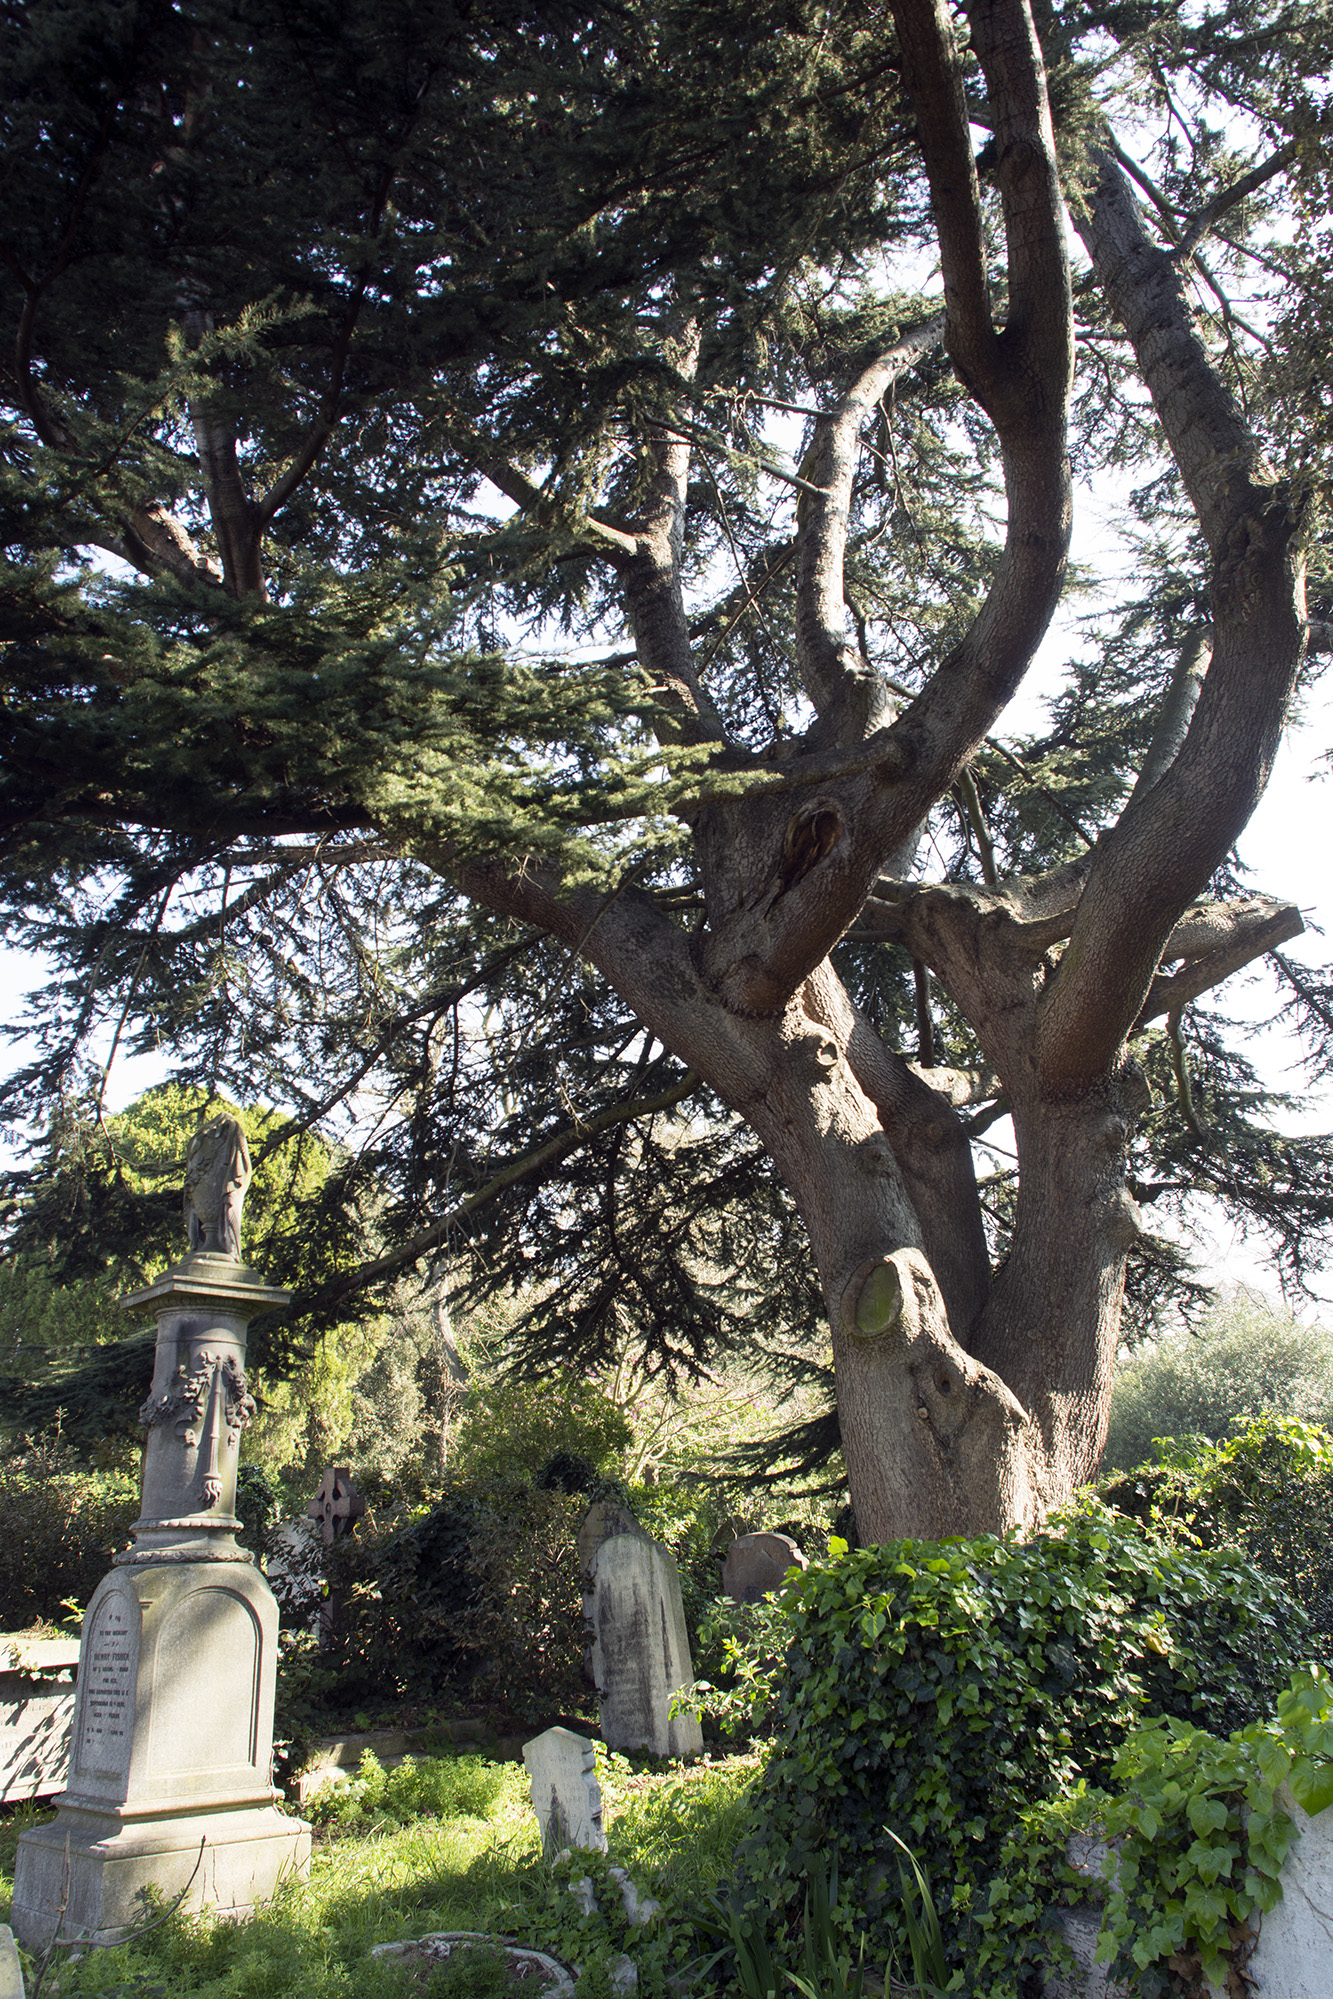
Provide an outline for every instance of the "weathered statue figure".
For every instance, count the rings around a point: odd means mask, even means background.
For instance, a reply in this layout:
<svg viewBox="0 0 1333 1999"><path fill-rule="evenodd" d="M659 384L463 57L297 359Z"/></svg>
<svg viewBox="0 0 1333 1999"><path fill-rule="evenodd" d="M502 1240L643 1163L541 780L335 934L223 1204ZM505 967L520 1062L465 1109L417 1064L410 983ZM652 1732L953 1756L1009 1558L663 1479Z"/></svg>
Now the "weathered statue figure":
<svg viewBox="0 0 1333 1999"><path fill-rule="evenodd" d="M190 1249L217 1253L240 1260L242 1206L253 1173L243 1127L235 1117L222 1117L196 1131L187 1154L184 1195L184 1214Z"/></svg>

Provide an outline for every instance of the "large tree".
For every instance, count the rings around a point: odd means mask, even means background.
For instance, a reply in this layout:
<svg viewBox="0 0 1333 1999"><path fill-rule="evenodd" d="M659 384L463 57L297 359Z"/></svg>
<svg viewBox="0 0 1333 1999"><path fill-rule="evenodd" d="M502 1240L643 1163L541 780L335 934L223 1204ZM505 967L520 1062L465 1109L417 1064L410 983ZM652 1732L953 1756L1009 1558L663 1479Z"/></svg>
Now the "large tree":
<svg viewBox="0 0 1333 1999"><path fill-rule="evenodd" d="M176 1041L192 1078L259 1085L307 1124L376 1091L393 1247L362 1279L436 1252L463 1219L581 1152L637 1179L637 1212L571 1213L568 1188L512 1254L538 1278L574 1268L589 1231L608 1247L566 1347L602 1336L618 1302L664 1359L704 1360L715 1313L764 1318L769 1269L793 1252L767 1158L803 1222L832 1336L838 1424L861 1537L1029 1524L1091 1474L1100 1454L1140 1198L1202 1180L1265 1215L1298 1265L1331 1215L1327 1148L1269 1151L1254 1129L1229 1163L1190 1086L1184 1009L1301 927L1291 905L1239 889L1231 852L1266 782L1310 642L1303 565L1327 444L1318 327L1329 324L1324 10L1236 1L1200 18L1183 8L901 0L882 13L810 0L586 6L40 0L4 13L6 362L6 884L27 936L58 958L29 1097L64 1081L90 1026ZM1087 642L1046 738L1015 753L992 734L1050 629L1068 582L1072 451L1086 477L1119 477L1139 536L1135 570ZM979 1189L975 1141L1007 1112L1018 1170ZM1290 1003L1320 1030L1330 1017L1327 983L1283 961ZM1245 1076L1209 1025L1192 1056L1234 1102ZM534 1064L544 1075L545 1121L505 1151ZM700 1109L662 1138L651 1121L694 1091ZM478 1066L503 1055L477 1135ZM1261 293L1251 326L1231 286ZM1174 1075L1174 1122L1153 1095Z"/></svg>

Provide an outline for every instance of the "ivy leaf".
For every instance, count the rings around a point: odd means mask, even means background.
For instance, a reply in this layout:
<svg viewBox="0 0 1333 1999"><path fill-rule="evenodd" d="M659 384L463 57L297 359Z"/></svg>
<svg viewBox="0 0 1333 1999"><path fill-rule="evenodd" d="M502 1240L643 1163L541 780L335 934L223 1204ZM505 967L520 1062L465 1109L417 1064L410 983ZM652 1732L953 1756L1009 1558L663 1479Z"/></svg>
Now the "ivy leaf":
<svg viewBox="0 0 1333 1999"><path fill-rule="evenodd" d="M1293 1766L1288 1780L1291 1791L1297 1802L1310 1816L1316 1816L1333 1803L1333 1763L1317 1763L1309 1757L1301 1757Z"/></svg>

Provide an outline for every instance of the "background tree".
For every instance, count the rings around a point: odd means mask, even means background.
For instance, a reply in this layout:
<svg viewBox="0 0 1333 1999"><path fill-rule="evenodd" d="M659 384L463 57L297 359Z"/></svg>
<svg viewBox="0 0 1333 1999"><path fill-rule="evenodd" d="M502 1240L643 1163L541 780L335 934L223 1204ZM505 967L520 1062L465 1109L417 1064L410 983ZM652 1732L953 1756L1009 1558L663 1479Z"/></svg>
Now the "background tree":
<svg viewBox="0 0 1333 1999"><path fill-rule="evenodd" d="M1323 13L1242 5L1211 15L979 0L958 23L924 0L876 14L824 6L275 10L39 5L5 20L11 429L6 460L7 885L26 938L63 966L42 1004L39 1057L10 1088L16 1106L70 1083L89 1030L164 1041L208 1088L244 1075L303 1129L355 1116L392 1247L360 1269L362 1285L469 1244L477 1286L540 1270L557 1301L533 1329L545 1366L581 1365L628 1329L666 1372L748 1334L796 1373L826 1358L805 1316L792 1209L803 1222L832 1336L838 1427L862 1536L1029 1522L1089 1474L1102 1447L1127 1269L1149 1303L1174 1281L1168 1255L1143 1248L1138 1206L1207 1183L1266 1222L1295 1275L1320 1251L1330 1218L1327 1146L1283 1144L1245 1118L1246 1071L1217 1027L1185 1009L1300 927L1291 906L1240 891L1230 852L1265 782L1310 639L1302 566L1328 445L1315 338L1328 306ZM1094 630L1045 740L1009 747L993 737L1066 587L1071 449L1082 471L1138 478L1139 572ZM1331 1018L1329 981L1280 960L1287 1005L1320 1036ZM1017 1179L978 1180L974 1143L1004 1113L1014 1121ZM1257 272L1262 324L1250 328L1227 286ZM308 1286L307 1314L336 1312L351 1277ZM775 455L777 423L802 432L799 470ZM916 289L938 259L945 300Z"/></svg>

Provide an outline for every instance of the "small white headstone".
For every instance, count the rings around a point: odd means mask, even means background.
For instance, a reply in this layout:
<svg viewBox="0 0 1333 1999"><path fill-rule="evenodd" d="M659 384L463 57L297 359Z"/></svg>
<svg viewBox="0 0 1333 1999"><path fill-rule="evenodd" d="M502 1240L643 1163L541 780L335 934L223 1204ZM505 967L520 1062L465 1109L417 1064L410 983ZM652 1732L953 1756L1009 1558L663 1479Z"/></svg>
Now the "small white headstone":
<svg viewBox="0 0 1333 1999"><path fill-rule="evenodd" d="M533 1807L541 1831L544 1854L548 1857L571 1847L607 1851L600 1792L595 1772L595 1754L592 1742L565 1728L555 1726L523 1746L523 1758L529 1774Z"/></svg>
<svg viewBox="0 0 1333 1999"><path fill-rule="evenodd" d="M697 1715L670 1715L671 1698L694 1680L677 1566L668 1549L640 1534L622 1534L606 1539L597 1551L589 1596L593 1641L591 1652L592 1675L599 1695L602 1736L610 1748L621 1750L645 1749L654 1754L687 1757L702 1753L702 1732Z"/></svg>
<svg viewBox="0 0 1333 1999"><path fill-rule="evenodd" d="M25 1999L24 1979L13 1934L8 1926L0 1925L0 1999Z"/></svg>

